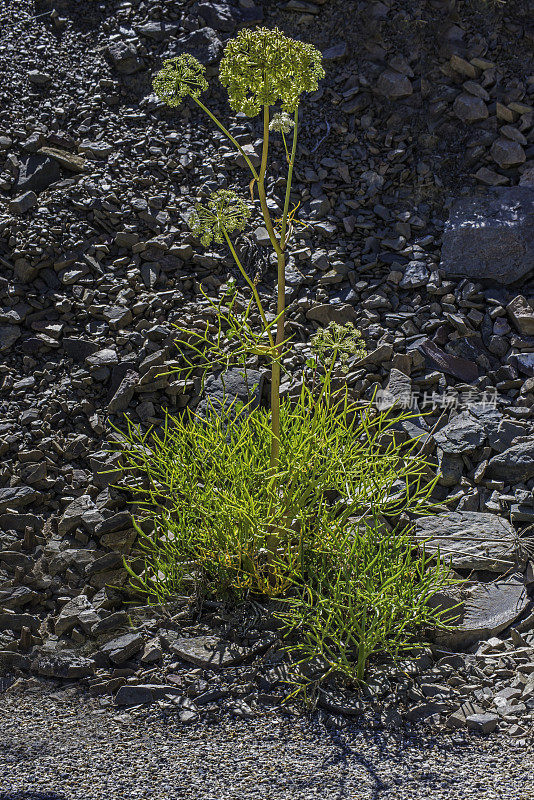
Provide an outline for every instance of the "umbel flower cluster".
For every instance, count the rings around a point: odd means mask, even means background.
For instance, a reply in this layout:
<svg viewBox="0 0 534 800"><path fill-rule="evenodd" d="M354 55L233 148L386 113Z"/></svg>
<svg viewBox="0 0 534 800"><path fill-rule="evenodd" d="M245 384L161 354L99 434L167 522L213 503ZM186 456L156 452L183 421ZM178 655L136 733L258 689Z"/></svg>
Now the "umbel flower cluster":
<svg viewBox="0 0 534 800"><path fill-rule="evenodd" d="M258 28L254 30L244 29L226 45L220 66L219 79L228 92L230 106L237 112L242 112L251 117L257 116L263 106L271 106L280 101L282 105L282 112L294 112L303 92L317 91L319 81L325 74L321 64L321 54L313 45L294 40L284 35L279 29ZM163 67L154 79L153 86L156 95L169 106L177 107L187 95L196 100L208 87L204 74L206 69L191 55L185 54L165 61ZM284 122L284 131L289 132L288 122Z"/></svg>
<svg viewBox="0 0 534 800"><path fill-rule="evenodd" d="M235 112L242 112L251 117L256 116L264 105L271 106L281 100L283 111L293 112L298 104L301 93L317 91L319 81L325 74L321 64L321 54L313 45L288 38L278 29L259 28L255 30L242 29L236 38L228 42L220 67L220 81L228 92L230 105Z"/></svg>
<svg viewBox="0 0 534 800"><path fill-rule="evenodd" d="M187 95L197 99L203 91L208 90L208 84L204 76L205 68L191 54L184 54L176 58L165 60L162 68L156 76L153 82L153 88L158 97L170 107L178 107Z"/></svg>
<svg viewBox="0 0 534 800"><path fill-rule="evenodd" d="M225 234L243 230L250 215L250 209L247 205L235 192L227 190L219 190L212 194L206 207L197 202L189 217L188 224L194 235L199 237L204 246L209 246L211 242L222 243L226 240Z"/></svg>

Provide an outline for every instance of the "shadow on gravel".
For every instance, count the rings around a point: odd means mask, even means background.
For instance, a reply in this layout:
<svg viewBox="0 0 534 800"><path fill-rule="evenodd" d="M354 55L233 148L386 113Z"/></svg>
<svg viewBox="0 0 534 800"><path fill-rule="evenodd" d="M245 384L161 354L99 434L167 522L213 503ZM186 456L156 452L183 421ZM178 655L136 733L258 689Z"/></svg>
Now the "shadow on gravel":
<svg viewBox="0 0 534 800"><path fill-rule="evenodd" d="M44 792L22 791L18 791L14 792L0 792L0 800L67 800L66 796L62 794L58 794L54 792Z"/></svg>
<svg viewBox="0 0 534 800"><path fill-rule="evenodd" d="M424 762L429 746L433 741L431 736L426 738L415 733L406 738L401 735L396 736L393 732L388 736L382 736L377 730L369 735L369 743L388 755L390 762L390 780L386 782L379 776L372 758L367 757L361 750L355 748L348 732L328 730L334 752L322 763L321 768L332 766L338 767L338 800L353 800L354 796L353 789L347 785L346 779L350 771L350 765L356 763L364 769L372 782L370 800L379 800L383 793L397 786L401 787L406 785L407 778L402 768L409 751L421 753L422 759L421 764L423 768L411 776L410 782L420 790L426 790L430 798L434 786L439 786L442 790L445 784L450 784L451 788L457 783L455 779L448 779L438 772L424 768ZM395 766L399 768L395 775ZM443 749L449 749L446 744Z"/></svg>

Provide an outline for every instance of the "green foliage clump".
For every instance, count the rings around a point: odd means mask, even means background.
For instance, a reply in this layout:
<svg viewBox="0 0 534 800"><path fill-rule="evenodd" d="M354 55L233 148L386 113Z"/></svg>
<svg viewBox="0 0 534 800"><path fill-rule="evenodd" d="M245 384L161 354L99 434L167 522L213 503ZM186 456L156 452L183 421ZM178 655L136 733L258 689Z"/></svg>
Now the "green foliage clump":
<svg viewBox="0 0 534 800"><path fill-rule="evenodd" d="M293 112L297 106L301 93L317 91L319 81L325 74L321 64L321 54L313 45L294 40L284 35L279 29L259 28L255 30L242 29L236 38L229 41L225 48L220 67L220 82L227 88L230 105L235 112L241 112L250 117L256 116L263 106L271 106L281 101L283 110Z"/></svg>
<svg viewBox="0 0 534 800"><path fill-rule="evenodd" d="M395 655L407 648L424 625L440 623L439 613L426 604L429 596L449 582L448 570L440 564L429 570L424 554L417 553L401 515L428 513L433 483L427 481L428 466L413 441L407 445L395 443L390 432L410 414L376 414L372 407L358 408L345 397L334 399L327 386L318 398L304 386L298 402L281 401L281 448L277 476L269 470L269 414L265 408L213 408L205 420L168 416L163 433L149 436L131 423L123 450L125 483L153 532L144 534L137 526L145 553L144 565L130 572L133 586L152 602L164 602L194 585L200 596L278 598L279 612L289 646L303 662L321 661L326 675L335 672L360 681L371 655Z"/></svg>
<svg viewBox="0 0 534 800"><path fill-rule="evenodd" d="M153 82L153 88L157 96L170 107L178 107L187 95L197 100L201 93L208 89L208 84L204 76L205 68L199 61L189 54L184 55L164 61L163 67L157 74Z"/></svg>
<svg viewBox="0 0 534 800"><path fill-rule="evenodd" d="M218 190L211 195L206 206L197 202L189 217L188 223L192 233L200 238L203 246L209 246L211 242L220 243L225 242L227 234L243 230L251 213L249 206L235 192L228 190Z"/></svg>

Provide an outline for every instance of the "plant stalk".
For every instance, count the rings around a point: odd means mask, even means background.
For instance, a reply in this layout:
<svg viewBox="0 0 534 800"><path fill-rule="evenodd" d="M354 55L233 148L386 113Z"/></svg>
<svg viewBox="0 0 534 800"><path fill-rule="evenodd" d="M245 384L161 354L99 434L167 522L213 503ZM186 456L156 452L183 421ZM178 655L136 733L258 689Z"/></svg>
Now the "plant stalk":
<svg viewBox="0 0 534 800"><path fill-rule="evenodd" d="M255 285L248 275L243 267L230 238L226 230L223 227L223 233L234 259L242 275L250 287L257 305L259 312L271 346L274 347L275 343L272 336L260 298Z"/></svg>
<svg viewBox="0 0 534 800"><path fill-rule="evenodd" d="M282 250L285 250L287 243L286 231L287 229L287 222L293 171L296 153L298 122L298 104L295 110L293 135L291 156L289 161L288 174L286 184L286 189L284 205L280 240Z"/></svg>
<svg viewBox="0 0 534 800"><path fill-rule="evenodd" d="M215 123L219 128L227 137L238 150L245 160L255 179L259 182L259 176L250 159L244 151L242 147L226 128L204 104L197 98L193 98L197 104Z"/></svg>

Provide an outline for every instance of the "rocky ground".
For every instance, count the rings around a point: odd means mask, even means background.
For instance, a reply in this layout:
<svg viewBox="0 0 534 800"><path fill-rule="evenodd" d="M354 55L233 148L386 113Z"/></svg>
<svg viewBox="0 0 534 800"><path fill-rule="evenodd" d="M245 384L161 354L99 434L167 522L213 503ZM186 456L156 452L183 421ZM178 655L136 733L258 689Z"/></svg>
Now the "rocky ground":
<svg viewBox="0 0 534 800"><path fill-rule="evenodd" d="M186 724L225 715L254 718L283 697L284 671L268 622L212 604L201 615L186 599L163 618L143 608L129 616L115 587L127 581L121 558L136 546L126 496L109 485L117 480L116 461L106 451L113 426L124 426L124 415L145 427L162 423L163 413L199 403L198 383L159 375L177 363L174 323L196 328L211 318L203 291L216 298L235 271L225 251L204 251L187 231L190 202L218 187L248 188L239 159L193 106L170 112L151 92L151 78L167 56L190 50L215 73L224 42L241 26L262 22L313 43L323 51L327 76L304 106L293 198L307 227L298 227L288 273L288 330L295 338L283 391L297 392L311 333L331 320L357 323L370 355L350 366L349 385L354 397L369 399L378 388L384 406L396 401L431 414L404 425L405 436L419 435L440 476L435 497L451 509L421 522L417 535L448 551L459 574L472 581L463 593L463 619L458 631L397 669L375 664L368 690L361 696L328 688L316 697L323 721L342 727L356 714L366 725L505 733L523 747L534 718L534 634L532 540L529 529L534 522L534 89L533 28L527 2L488 3L319 0L212 2L34 0L1 0L0 86L0 455L0 659L4 689L29 670L47 682L77 681L104 709L153 703ZM274 277L259 213L250 233L239 242L250 269L261 273L260 293L272 313ZM257 159L258 121L239 118L229 128ZM275 177L283 155L279 147L268 186L275 214L284 188ZM226 101L213 77L208 103L229 121Z"/></svg>
<svg viewBox="0 0 534 800"><path fill-rule="evenodd" d="M474 740L460 731L446 738L381 729L366 729L353 724L341 731L327 727L317 720L293 719L272 710L253 720L223 718L215 724L195 723L185 730L174 715L156 707L110 713L80 696L75 688L52 692L32 685L14 688L4 697L0 712L0 800L146 800L248 800L254 798L296 800L357 798L361 800L455 800L477 798L484 800L531 800L533 795L532 744L517 745L498 736Z"/></svg>

